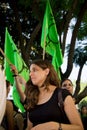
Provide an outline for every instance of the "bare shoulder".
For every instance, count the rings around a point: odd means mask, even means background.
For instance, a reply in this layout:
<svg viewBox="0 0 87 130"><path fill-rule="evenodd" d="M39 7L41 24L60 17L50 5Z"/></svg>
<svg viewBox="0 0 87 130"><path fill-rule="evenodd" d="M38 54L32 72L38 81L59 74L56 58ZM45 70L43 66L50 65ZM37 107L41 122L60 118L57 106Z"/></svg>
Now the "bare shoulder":
<svg viewBox="0 0 87 130"><path fill-rule="evenodd" d="M65 99L64 103L66 104L70 103L75 105L74 100L72 96L68 95Z"/></svg>

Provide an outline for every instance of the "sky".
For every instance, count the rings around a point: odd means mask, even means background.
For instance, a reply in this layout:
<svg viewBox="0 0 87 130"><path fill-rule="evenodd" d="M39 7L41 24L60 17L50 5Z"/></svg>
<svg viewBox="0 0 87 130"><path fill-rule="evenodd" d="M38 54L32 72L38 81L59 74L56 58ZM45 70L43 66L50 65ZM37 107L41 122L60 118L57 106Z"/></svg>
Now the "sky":
<svg viewBox="0 0 87 130"><path fill-rule="evenodd" d="M87 84L87 66L85 65L82 71L81 80L82 82L86 82ZM79 67L74 67L74 69L70 76L70 79L75 80L78 74ZM76 76L75 77L75 75L76 75Z"/></svg>
<svg viewBox="0 0 87 130"><path fill-rule="evenodd" d="M77 78L78 73L79 69L78 65L77 68L74 64L73 69L73 70L70 76L68 77L73 81L75 81ZM82 82L86 82L87 84L87 65L84 65L84 67L82 71L81 80ZM67 63L67 59L65 57L63 63L61 67L62 68L62 72L65 72L66 71Z"/></svg>

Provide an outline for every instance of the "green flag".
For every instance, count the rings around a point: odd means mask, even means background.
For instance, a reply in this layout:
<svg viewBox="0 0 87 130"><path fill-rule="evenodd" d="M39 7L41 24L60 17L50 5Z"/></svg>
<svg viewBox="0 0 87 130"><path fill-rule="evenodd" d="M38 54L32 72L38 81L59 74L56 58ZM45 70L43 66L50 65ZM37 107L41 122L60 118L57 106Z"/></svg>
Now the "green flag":
<svg viewBox="0 0 87 130"><path fill-rule="evenodd" d="M41 45L44 50L45 51L52 56L52 63L56 71L57 71L59 74L58 69L61 65L63 61L62 54L59 41L58 36L58 35L55 22L52 11L49 1L47 1L46 10L44 15L43 24L42 30L41 41Z"/></svg>
<svg viewBox="0 0 87 130"><path fill-rule="evenodd" d="M19 51L18 50L7 29L6 27L5 38L5 45L4 49L6 57L10 60L11 63L15 65L17 69L19 74L27 81L29 78L29 72L28 68L22 58ZM5 57L4 64L6 78L13 86L13 99L15 104L22 112L24 111L24 107L23 106L20 102L20 98L15 86L14 77L12 76L12 72L11 72L9 64L6 59ZM23 92L24 90L24 86L22 86Z"/></svg>

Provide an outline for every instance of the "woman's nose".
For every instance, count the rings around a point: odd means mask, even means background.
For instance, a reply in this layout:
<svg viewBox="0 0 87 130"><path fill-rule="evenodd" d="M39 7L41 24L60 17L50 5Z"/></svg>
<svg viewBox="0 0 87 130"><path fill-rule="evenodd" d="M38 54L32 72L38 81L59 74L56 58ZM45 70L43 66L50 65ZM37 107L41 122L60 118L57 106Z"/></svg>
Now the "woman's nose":
<svg viewBox="0 0 87 130"><path fill-rule="evenodd" d="M33 75L33 71L31 71L30 74L31 77Z"/></svg>

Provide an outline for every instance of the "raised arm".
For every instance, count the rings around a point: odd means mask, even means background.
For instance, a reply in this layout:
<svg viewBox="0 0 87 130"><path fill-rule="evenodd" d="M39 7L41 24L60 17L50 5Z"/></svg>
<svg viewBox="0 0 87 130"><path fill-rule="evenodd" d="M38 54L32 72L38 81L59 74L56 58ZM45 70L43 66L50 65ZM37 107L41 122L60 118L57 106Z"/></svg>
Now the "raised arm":
<svg viewBox="0 0 87 130"><path fill-rule="evenodd" d="M16 83L16 87L20 96L21 101L24 102L26 97L26 96L23 90L22 89L22 85L25 86L26 84L26 82L24 78L18 74L18 72L15 66L11 64L10 66L12 71L14 75L14 78Z"/></svg>

